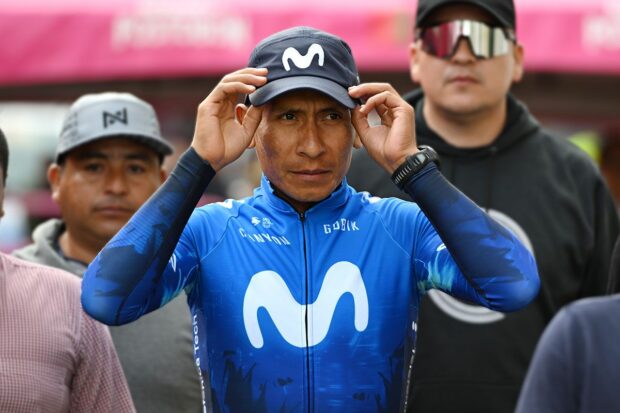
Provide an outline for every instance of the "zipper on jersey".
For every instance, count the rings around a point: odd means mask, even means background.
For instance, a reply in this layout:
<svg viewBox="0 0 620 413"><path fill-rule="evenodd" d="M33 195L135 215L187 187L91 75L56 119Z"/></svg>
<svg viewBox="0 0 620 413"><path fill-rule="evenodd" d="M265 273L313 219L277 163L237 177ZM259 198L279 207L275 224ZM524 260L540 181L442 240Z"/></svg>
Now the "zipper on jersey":
<svg viewBox="0 0 620 413"><path fill-rule="evenodd" d="M305 275L305 309L306 307L304 325L306 336L306 347L305 351L307 376L306 379L308 384L307 393L307 412L312 413L313 411L312 389L310 359L309 332L308 318L309 296L310 282L308 269L307 250L305 228L305 213L300 211L299 216L301 222L303 242L304 265Z"/></svg>

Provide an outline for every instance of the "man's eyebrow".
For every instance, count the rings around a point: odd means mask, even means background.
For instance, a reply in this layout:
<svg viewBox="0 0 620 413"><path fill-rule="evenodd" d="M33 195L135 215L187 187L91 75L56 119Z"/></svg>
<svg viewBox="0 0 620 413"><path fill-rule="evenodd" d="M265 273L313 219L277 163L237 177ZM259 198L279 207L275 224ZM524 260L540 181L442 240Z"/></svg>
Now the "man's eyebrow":
<svg viewBox="0 0 620 413"><path fill-rule="evenodd" d="M287 105L280 105L274 104L271 109L272 112L279 113L291 112L296 113L301 111L301 108L293 106Z"/></svg>
<svg viewBox="0 0 620 413"><path fill-rule="evenodd" d="M336 104L334 105L330 105L320 109L320 112L345 112L349 109L345 107Z"/></svg>

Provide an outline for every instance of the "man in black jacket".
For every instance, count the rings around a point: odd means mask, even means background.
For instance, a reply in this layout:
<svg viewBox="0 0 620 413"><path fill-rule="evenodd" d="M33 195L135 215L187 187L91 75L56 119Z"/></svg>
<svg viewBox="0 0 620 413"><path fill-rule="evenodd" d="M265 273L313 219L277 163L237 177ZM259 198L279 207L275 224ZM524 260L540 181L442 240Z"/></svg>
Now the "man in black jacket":
<svg viewBox="0 0 620 413"><path fill-rule="evenodd" d="M534 348L547 323L562 306L578 298L604 294L607 288L610 253L619 230L617 213L607 187L593 162L575 146L544 131L523 105L508 93L511 84L520 80L523 73L523 48L515 38L515 15L512 0L419 0L416 21L416 36L410 52L411 78L422 87L405 97L416 110L417 143L432 146L439 154L444 175L461 190L517 235L535 254L541 278L541 289L538 299L523 310L510 314L502 314L466 304L439 293L431 293L423 300L418 327L418 346L410 388L410 406L415 413L438 412L513 412ZM375 166L361 150L355 156L348 176L351 186L384 197L405 195L396 191L387 174Z"/></svg>

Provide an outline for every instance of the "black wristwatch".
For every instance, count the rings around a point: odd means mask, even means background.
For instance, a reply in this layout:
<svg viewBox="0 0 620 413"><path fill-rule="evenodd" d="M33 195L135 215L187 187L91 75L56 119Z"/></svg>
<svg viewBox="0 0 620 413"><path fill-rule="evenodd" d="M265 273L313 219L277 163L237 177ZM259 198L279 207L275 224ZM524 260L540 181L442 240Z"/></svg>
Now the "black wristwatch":
<svg viewBox="0 0 620 413"><path fill-rule="evenodd" d="M439 158L435 150L429 146L425 145L418 146L419 151L413 155L408 156L405 161L395 170L391 177L392 180L400 190L404 190L404 185L416 174L430 162L434 162L439 169Z"/></svg>

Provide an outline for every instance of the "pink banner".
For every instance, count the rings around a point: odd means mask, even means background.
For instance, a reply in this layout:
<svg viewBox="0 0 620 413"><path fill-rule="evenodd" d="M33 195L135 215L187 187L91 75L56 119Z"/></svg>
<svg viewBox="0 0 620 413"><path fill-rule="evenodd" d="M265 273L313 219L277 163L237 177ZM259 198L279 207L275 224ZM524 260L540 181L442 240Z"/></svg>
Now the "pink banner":
<svg viewBox="0 0 620 413"><path fill-rule="evenodd" d="M407 70L414 6L410 0L383 0L377 4L355 0L313 1L310 6L283 0L265 0L268 5L242 0L226 2L211 0L190 0L174 2L169 0L109 0L104 3L85 0L26 0L16 1L0 0L0 84L10 85L120 79L215 75L243 67L254 45L261 39L277 30L296 25L309 25L338 34L350 43L361 70L369 71ZM617 0L580 1L566 0L552 7L549 0L516 0L518 9L518 32L520 41L525 45L527 67L533 70L590 73L620 73L620 7L611 5Z"/></svg>
<svg viewBox="0 0 620 413"><path fill-rule="evenodd" d="M566 0L562 1L534 0L515 0L519 9L517 30L519 41L524 44L528 70L585 73L620 74L620 0Z"/></svg>

